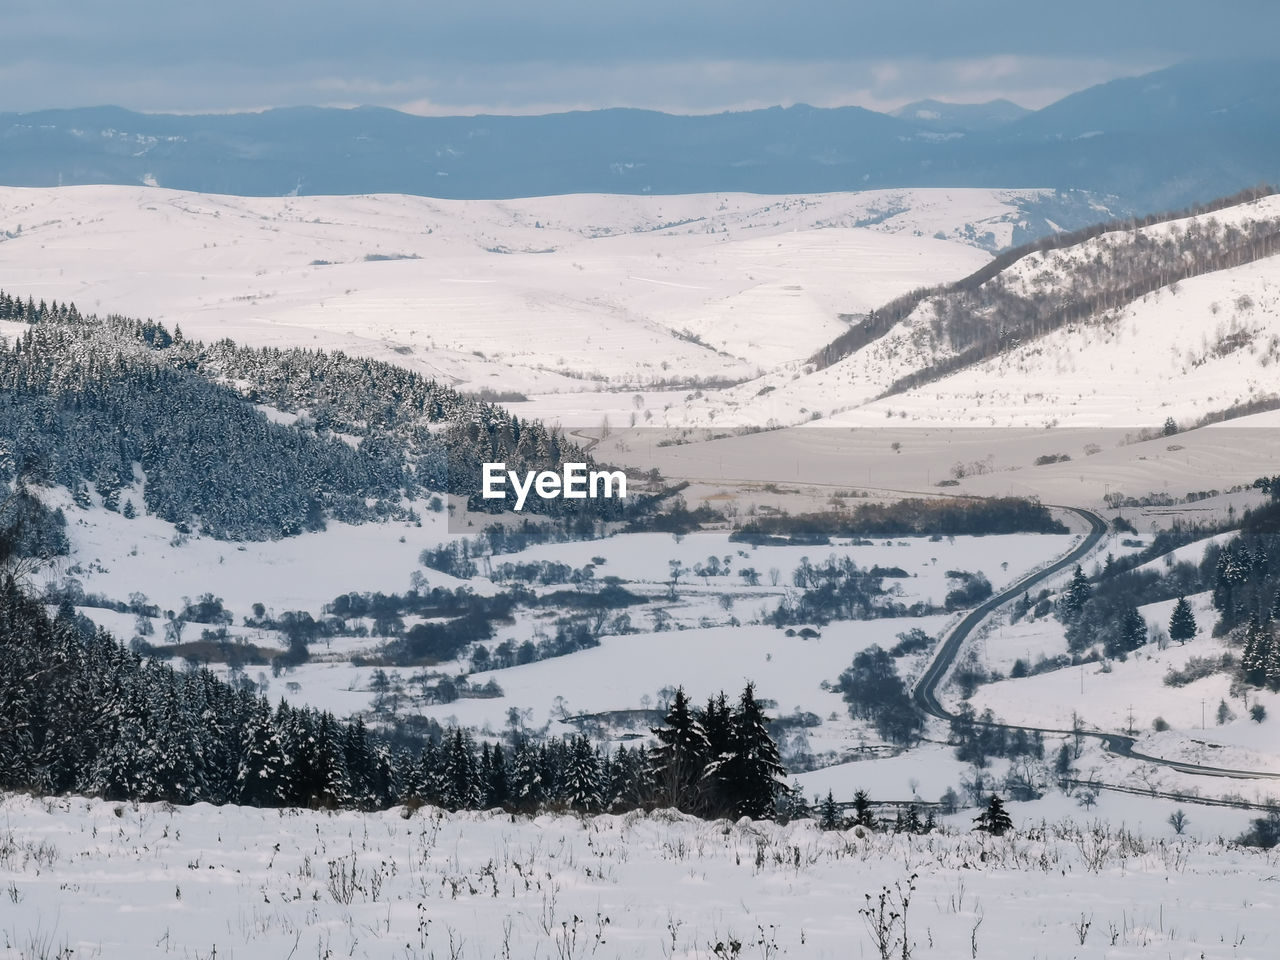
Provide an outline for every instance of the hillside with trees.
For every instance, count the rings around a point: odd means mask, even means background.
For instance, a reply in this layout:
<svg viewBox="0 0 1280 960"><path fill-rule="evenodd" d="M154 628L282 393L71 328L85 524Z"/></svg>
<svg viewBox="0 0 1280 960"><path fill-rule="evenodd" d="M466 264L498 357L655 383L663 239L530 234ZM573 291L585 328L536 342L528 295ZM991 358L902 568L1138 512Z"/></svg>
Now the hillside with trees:
<svg viewBox="0 0 1280 960"><path fill-rule="evenodd" d="M361 718L343 722L327 711L271 704L249 685L233 686L204 669L183 671L133 653L64 604L53 619L7 575L0 583L0 701L6 721L0 728L0 789L53 794L76 793L112 799L198 803L381 809L397 803L430 803L453 809L620 811L669 802L700 815L772 817L786 791L783 770L761 706L749 684L731 708L722 692L701 714L674 710L657 734L660 746L650 754L642 747L608 750L580 735L539 740L522 733L506 744L434 724L393 740L367 727ZM694 743L693 752L672 748L673 743ZM677 795L661 785L684 784Z"/></svg>
<svg viewBox="0 0 1280 960"><path fill-rule="evenodd" d="M555 469L566 460L591 463L588 455L557 432L393 366L333 353L301 350L252 350L225 340L212 346L184 339L179 330L117 316L83 316L74 305L36 303L0 294L0 319L24 323L20 337L0 342L0 481L65 486L81 505L89 505L91 487L104 507L130 516L141 509L174 523L225 539L268 539L322 528L327 517L351 522L406 515L403 499L433 492L454 494L480 509L496 510L504 501L479 501L482 462L505 461L512 470ZM526 510L607 518L623 513L617 500L531 500ZM289 424L267 416L258 403L296 417Z"/></svg>
<svg viewBox="0 0 1280 960"><path fill-rule="evenodd" d="M1043 336L1061 327L1117 309L1150 292L1191 277L1246 264L1280 252L1280 218L1261 213L1255 218L1219 219L1213 214L1272 195L1275 191L1268 187L1248 190L1195 208L1136 220L1104 222L1084 229L1056 234L1001 254L969 276L947 285L914 291L885 305L809 359L819 369L833 365L913 319L940 359L933 365L904 376L890 387L889 394L905 391L992 356L1012 345ZM1160 227L1175 220L1187 220L1184 226Z"/></svg>

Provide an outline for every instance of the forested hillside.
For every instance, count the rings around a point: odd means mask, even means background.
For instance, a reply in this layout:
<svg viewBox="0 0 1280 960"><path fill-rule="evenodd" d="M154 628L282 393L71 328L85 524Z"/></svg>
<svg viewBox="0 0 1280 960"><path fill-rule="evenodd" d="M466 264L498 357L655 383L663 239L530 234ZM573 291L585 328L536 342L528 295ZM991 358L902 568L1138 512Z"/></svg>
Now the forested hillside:
<svg viewBox="0 0 1280 960"><path fill-rule="evenodd" d="M1003 254L970 276L949 285L914 291L884 306L810 358L818 368L828 367L889 333L895 326L916 317L919 334L932 342L936 363L897 380L888 392L906 390L982 360L1023 341L1040 337L1065 325L1112 311L1150 292L1184 279L1245 264L1280 252L1280 218L1264 210L1215 218L1212 214L1274 194L1270 187L1241 193L1189 211L1146 218L1140 221L1114 222L1053 236ZM1161 224L1195 214L1197 218L1159 230Z"/></svg>
<svg viewBox="0 0 1280 960"><path fill-rule="evenodd" d="M401 802L430 803L452 808L623 810L663 802L706 815L773 817L776 797L787 795L776 745L765 728L766 718L749 685L732 707L722 694L701 711L690 711L681 691L651 756L643 747L608 752L584 737L539 740L522 734L506 745L477 742L469 733L428 723L412 737L400 736L396 745L360 721L342 722L326 711L271 705L248 685L235 688L206 670L178 671L157 661L141 659L65 605L53 620L7 576L0 583L0 702L6 722L0 726L0 789L56 794L71 792L120 799L379 809Z"/></svg>
<svg viewBox="0 0 1280 960"><path fill-rule="evenodd" d="M468 499L478 493L483 461L505 461L516 470L551 468L566 460L590 461L580 449L551 430L396 367L335 353L298 350L251 350L226 341L210 346L183 338L179 330L117 316L82 316L74 306L25 302L0 293L0 319L25 323L16 339L0 341L0 481L66 486L86 506L91 484L105 507L130 515L139 510L228 539L267 539L322 527L327 517L353 522L405 512L404 499L426 492L448 492ZM272 421L254 402L301 415L291 425ZM618 509L610 501L585 501L581 511L605 515ZM564 501L536 501L528 509L563 510Z"/></svg>

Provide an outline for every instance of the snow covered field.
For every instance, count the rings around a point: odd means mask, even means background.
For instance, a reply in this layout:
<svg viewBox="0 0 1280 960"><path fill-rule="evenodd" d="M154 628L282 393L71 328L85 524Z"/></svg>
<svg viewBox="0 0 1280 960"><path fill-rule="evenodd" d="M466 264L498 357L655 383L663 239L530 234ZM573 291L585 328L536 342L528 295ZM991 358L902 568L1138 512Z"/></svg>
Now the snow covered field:
<svg viewBox="0 0 1280 960"><path fill-rule="evenodd" d="M588 818L547 815L530 820L500 813L444 814L431 808L373 814L128 804L9 796L0 801L0 957L201 958L612 958L877 958L864 909L888 886L891 906L906 914L907 954L918 959L1139 958L1157 960L1261 960L1277 954L1275 856L1223 844L1244 822L1236 812L1192 812L1187 836L1174 836L1160 802L1119 797L1109 826L1047 801L1012 808L1022 832L999 839L968 831L972 810L949 819L948 832L923 836L819 832L813 823L700 822L667 812Z"/></svg>
<svg viewBox="0 0 1280 960"><path fill-rule="evenodd" d="M916 628L936 637L954 620L949 614L830 623L808 640L762 622L794 588L792 574L801 563L848 557L861 568L896 570L882 582L897 603L942 606L956 570L983 573L998 590L1070 549L1076 541L1071 534L892 538L858 545L749 547L729 540L727 533L710 532L678 538L665 534L632 534L591 541L536 546L514 555L495 555L487 564L550 562L574 569L592 565L597 581L613 576L646 601L629 609L633 633L602 636L600 646L573 654L471 675L472 684L497 683L501 695L413 706L417 713L481 730L502 731L513 709L534 729L551 723L554 732L575 729L557 722L566 716L648 708L662 700L661 690L683 684L695 701L754 682L760 695L776 703L775 714L815 713L821 724L804 732L806 750L844 755L852 744L880 741L865 723L850 721L840 695L828 689L857 652L875 643L891 649L900 633ZM120 601L140 592L163 610L177 610L206 592L222 600L233 619L229 633L268 650L283 651L286 641L273 631L241 625L256 602L272 611L305 610L320 620L324 605L347 592L405 592L416 574L426 586L467 587L487 596L504 587L481 575L466 582L417 564L417 553L448 538L442 515L423 510L423 524L332 524L329 530L273 542L231 544L204 537L177 537L172 525L147 515L130 520L96 506L84 511L60 495L52 500L67 514L75 564L63 569L85 592ZM267 694L348 716L370 709L377 695L371 684L376 667L352 665L353 656L371 654L383 641L378 638L340 638L313 644L312 659L272 678L265 663L245 668ZM498 627L487 648L538 640L556 629L546 610L531 610ZM136 630L133 615L84 606L83 613L127 642ZM441 664L432 671L457 677L472 670L466 658ZM672 561L687 569L673 599L669 585ZM714 556L721 565L719 576L700 576L692 572ZM191 641L208 625L191 623L183 636ZM162 647L163 620L156 620L153 642ZM743 570L757 573L754 586L741 575ZM397 674L404 679L420 670L406 667ZM540 591L567 589L563 583Z"/></svg>
<svg viewBox="0 0 1280 960"><path fill-rule="evenodd" d="M1107 494L1184 496L1188 493L1251 484L1256 478L1273 473L1280 458L1280 431L1274 411L1138 442L1136 430L1111 428L930 428L898 426L887 420L881 427L839 428L818 420L809 426L736 435L723 432L718 439L659 446L656 431L616 431L592 452L605 461L657 467L666 477L698 481L731 493L770 482L829 496L853 489L884 497L910 495L1035 496L1048 503L1102 507ZM1183 519L1193 519L1205 506L1192 503ZM1037 458L1064 455L1065 460L1037 465ZM957 466L966 472L950 486L938 486L955 478Z"/></svg>

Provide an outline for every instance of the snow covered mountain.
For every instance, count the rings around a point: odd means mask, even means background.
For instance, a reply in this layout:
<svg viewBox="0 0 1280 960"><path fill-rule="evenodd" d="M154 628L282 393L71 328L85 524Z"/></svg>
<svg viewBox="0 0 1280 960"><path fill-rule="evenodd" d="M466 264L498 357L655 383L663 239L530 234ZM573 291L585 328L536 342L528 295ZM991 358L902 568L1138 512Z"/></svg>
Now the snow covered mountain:
<svg viewBox="0 0 1280 960"><path fill-rule="evenodd" d="M333 348L399 365L471 393L504 398L523 415L593 428L602 421L653 427L834 425L1160 427L1170 416L1182 427L1225 411L1265 406L1276 394L1267 371L1280 349L1280 292L1276 279L1278 197L1246 195L1193 215L1058 232L1051 241L990 256L1042 230L1109 220L1113 213L1090 196L1035 191L921 190L778 197L720 194L657 198L590 195L507 201L443 201L412 197L231 198L127 186L0 190L0 264L9 293L158 319L203 340L233 339L247 345ZM1044 205L1073 209L1074 223L1057 223Z"/></svg>
<svg viewBox="0 0 1280 960"><path fill-rule="evenodd" d="M671 194L723 191L781 194L914 187L974 187L1041 186L1114 195L1125 212L1143 213L1195 203L1280 177L1276 116L1280 106L1275 62L1244 61L1188 64L1091 88L1024 116L1014 104L951 105L928 102L908 105L890 116L855 107L824 109L803 105L703 116L677 116L642 110L594 110L533 117L420 117L379 108L337 109L297 108L208 116L151 115L104 107L0 115L0 183L17 185L140 184L239 195L398 193L455 198L491 198L583 193Z"/></svg>

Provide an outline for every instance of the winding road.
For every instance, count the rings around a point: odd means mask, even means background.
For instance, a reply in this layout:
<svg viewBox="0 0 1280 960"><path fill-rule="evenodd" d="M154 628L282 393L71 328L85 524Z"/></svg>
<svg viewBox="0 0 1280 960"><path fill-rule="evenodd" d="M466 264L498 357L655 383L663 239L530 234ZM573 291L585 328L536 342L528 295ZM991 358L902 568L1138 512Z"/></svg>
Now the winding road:
<svg viewBox="0 0 1280 960"><path fill-rule="evenodd" d="M1090 525L1090 532L1081 543L1053 564L1029 575L975 608L960 621L939 646L932 660L914 687L912 697L918 708L928 715L949 721L958 718L938 700L937 692L965 641L977 626L998 608L1080 560L1092 550L1106 532L1106 523L1102 518L1088 510L1072 507L1057 507L1080 517ZM1247 779L1280 779L1280 773L1209 766L1151 756L1135 750L1136 739L1128 735L1085 730L1079 731L1001 723L983 724L998 728L1054 735L1081 736L1099 740L1111 754L1162 766L1183 773L1205 776Z"/></svg>

